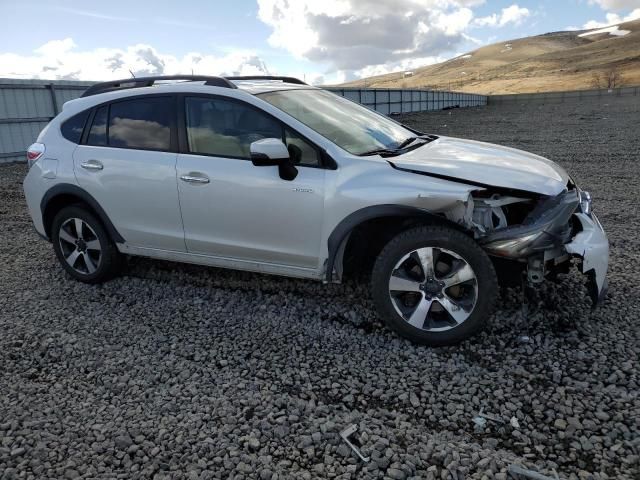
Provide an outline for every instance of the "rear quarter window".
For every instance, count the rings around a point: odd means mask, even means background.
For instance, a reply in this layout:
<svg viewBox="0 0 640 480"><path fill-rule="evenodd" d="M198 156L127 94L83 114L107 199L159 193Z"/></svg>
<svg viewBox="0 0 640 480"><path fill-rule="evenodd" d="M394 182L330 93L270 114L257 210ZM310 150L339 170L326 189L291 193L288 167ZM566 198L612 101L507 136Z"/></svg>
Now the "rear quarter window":
<svg viewBox="0 0 640 480"><path fill-rule="evenodd" d="M76 144L80 142L83 131L89 115L89 111L84 111L73 116L61 124L61 132L64 138Z"/></svg>

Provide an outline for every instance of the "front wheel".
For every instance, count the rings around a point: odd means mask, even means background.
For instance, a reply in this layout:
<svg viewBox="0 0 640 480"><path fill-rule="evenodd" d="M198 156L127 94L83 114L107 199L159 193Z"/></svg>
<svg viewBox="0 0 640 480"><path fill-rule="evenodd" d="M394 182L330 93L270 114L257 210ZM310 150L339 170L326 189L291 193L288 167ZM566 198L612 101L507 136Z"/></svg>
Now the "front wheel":
<svg viewBox="0 0 640 480"><path fill-rule="evenodd" d="M440 226L417 227L399 234L386 245L376 260L372 275L372 292L374 302L380 315L393 330L413 342L435 346L455 344L471 336L482 328L494 305L498 290L497 277L491 260L472 238L454 229Z"/></svg>

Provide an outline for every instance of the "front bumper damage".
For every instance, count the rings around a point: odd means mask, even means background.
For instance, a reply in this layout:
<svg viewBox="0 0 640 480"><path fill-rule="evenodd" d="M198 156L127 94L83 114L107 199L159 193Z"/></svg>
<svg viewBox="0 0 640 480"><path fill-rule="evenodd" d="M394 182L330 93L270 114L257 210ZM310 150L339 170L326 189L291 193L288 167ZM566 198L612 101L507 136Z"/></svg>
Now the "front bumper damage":
<svg viewBox="0 0 640 480"><path fill-rule="evenodd" d="M607 237L596 216L591 212L590 197L587 193L574 189L543 201L530 213L522 224L499 229L479 240L484 249L491 255L527 263L527 275L530 282L537 283L543 280L548 271L565 271L571 257L578 257L581 261L580 270L588 277L587 286L594 307L601 303L606 294L607 288L606 272L608 267L609 247Z"/></svg>
<svg viewBox="0 0 640 480"><path fill-rule="evenodd" d="M606 277L608 267L609 253L609 244L605 233L595 214L575 213L582 226L582 231L577 234L570 243L564 245L568 253L582 258L581 271L589 277L589 282L587 283L591 297L595 307L603 301L608 289L608 283Z"/></svg>

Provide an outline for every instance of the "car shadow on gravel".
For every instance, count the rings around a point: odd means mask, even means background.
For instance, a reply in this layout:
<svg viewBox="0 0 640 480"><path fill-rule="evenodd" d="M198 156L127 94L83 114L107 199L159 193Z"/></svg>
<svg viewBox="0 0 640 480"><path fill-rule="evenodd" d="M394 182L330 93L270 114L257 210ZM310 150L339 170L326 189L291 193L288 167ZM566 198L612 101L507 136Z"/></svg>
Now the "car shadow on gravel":
<svg viewBox="0 0 640 480"><path fill-rule="evenodd" d="M467 342L490 341L495 336L507 339L509 345L524 341L522 337L532 337L557 333L560 339L565 332L579 331L579 327L592 313L583 277L577 272L563 276L557 281L542 284L536 288L527 316L522 313L523 296L521 288L502 288L494 312L485 329L485 334ZM164 283L169 292L173 284L188 285L200 288L231 289L235 292L274 294L287 293L301 298L318 294L319 282L261 274L155 260L138 257L130 257L123 276ZM395 335L378 317L369 293L370 277L363 275L356 278L348 278L341 284L322 285L322 297L349 307L353 306L353 298L358 297L357 308L339 312L322 312L317 319L321 321L334 322L357 330L364 334Z"/></svg>

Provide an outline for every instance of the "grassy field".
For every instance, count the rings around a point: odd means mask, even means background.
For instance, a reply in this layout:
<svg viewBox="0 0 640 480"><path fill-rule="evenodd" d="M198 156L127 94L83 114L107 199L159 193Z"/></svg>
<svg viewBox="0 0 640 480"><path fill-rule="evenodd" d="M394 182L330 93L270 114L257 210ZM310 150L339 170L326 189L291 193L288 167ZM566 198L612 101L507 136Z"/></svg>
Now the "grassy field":
<svg viewBox="0 0 640 480"><path fill-rule="evenodd" d="M609 87L608 75L617 74L616 86L640 86L640 19L620 25L616 31L630 32L620 36L605 32L583 36L584 32L558 32L489 45L442 63L415 69L412 76L405 77L404 72L392 73L347 83L343 86L352 86L378 88L429 88L487 94L522 93L578 90Z"/></svg>

